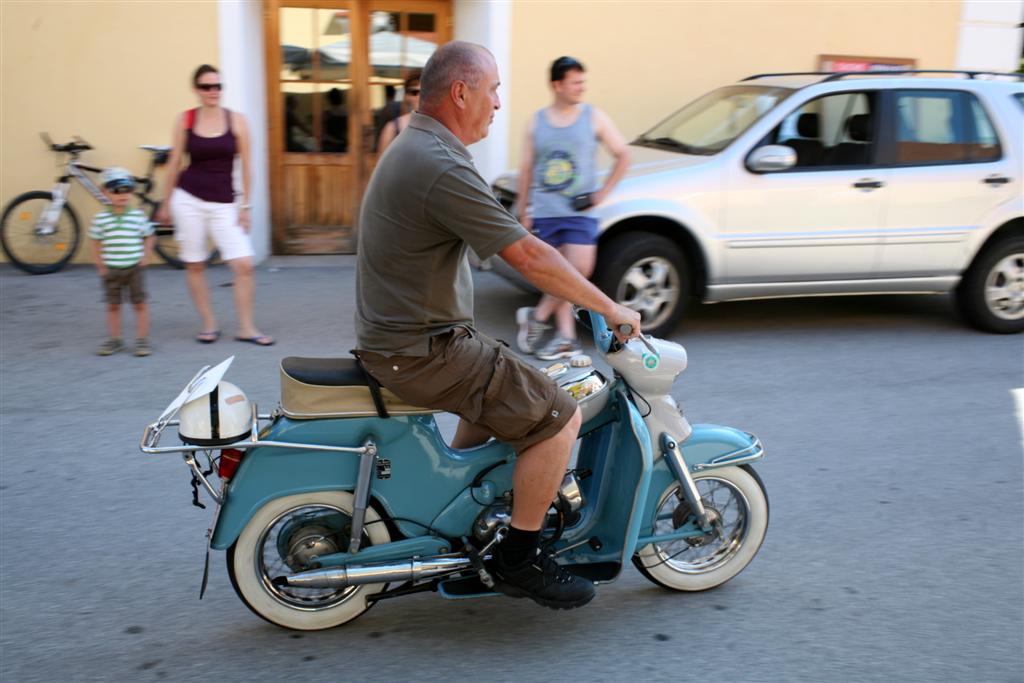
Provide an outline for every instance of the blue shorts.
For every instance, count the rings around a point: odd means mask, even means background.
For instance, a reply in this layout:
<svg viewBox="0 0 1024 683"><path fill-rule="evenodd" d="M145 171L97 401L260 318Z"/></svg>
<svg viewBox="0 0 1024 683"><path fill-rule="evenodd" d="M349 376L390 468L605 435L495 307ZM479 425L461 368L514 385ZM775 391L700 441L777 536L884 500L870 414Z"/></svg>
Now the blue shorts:
<svg viewBox="0 0 1024 683"><path fill-rule="evenodd" d="M533 232L543 241L556 248L566 244L593 245L597 244L598 223L596 219L588 216L565 216L567 217L536 218L533 223Z"/></svg>

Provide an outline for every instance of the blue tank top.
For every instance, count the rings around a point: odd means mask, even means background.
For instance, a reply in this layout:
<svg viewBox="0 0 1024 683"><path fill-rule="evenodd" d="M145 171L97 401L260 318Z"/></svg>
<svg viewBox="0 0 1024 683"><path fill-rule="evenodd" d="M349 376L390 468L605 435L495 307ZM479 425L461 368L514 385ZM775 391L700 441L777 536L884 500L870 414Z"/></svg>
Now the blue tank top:
<svg viewBox="0 0 1024 683"><path fill-rule="evenodd" d="M571 204L572 197L595 190L595 171L597 142L592 123L593 116L590 105L584 103L575 122L567 127L554 127L548 123L544 110L537 112L533 129L534 163L530 197L534 218L545 218L577 215Z"/></svg>

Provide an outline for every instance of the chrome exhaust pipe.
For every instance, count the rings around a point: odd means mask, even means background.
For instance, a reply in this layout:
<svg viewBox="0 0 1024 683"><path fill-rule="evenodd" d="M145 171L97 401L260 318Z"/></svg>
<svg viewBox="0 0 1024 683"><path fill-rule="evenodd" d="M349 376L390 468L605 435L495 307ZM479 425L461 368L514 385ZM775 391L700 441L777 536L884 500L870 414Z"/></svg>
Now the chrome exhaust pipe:
<svg viewBox="0 0 1024 683"><path fill-rule="evenodd" d="M365 584L416 581L438 575L470 568L472 564L468 557L454 556L438 556L432 558L418 559L400 563L385 563L326 568L301 572L285 576L277 577L272 581L277 585L307 588L334 588Z"/></svg>

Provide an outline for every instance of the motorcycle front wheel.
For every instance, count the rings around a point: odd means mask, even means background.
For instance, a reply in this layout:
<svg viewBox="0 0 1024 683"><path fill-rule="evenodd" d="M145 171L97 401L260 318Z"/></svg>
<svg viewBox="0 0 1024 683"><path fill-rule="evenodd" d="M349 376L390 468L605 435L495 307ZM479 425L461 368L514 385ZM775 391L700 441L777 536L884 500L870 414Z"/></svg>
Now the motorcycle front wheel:
<svg viewBox="0 0 1024 683"><path fill-rule="evenodd" d="M323 491L283 497L270 501L256 512L227 553L228 572L236 593L255 614L276 625L293 630L320 630L335 627L355 619L371 607L367 597L383 590L386 584L361 585L336 588L303 588L279 585L273 579L309 568L308 561L315 556L347 551L354 497L349 492ZM373 509L367 509L362 547L390 542L386 526Z"/></svg>
<svg viewBox="0 0 1024 683"><path fill-rule="evenodd" d="M734 577L750 563L758 551L765 537L769 518L769 504L763 484L751 466L741 466L709 470L692 476L708 515L717 521L718 532L703 537L680 539L661 544L652 543L639 550L633 557L634 566L652 582L668 589L691 592L707 590L721 585ZM675 482L660 495L653 522L654 534L669 534L691 519L688 503L678 497L679 484Z"/></svg>

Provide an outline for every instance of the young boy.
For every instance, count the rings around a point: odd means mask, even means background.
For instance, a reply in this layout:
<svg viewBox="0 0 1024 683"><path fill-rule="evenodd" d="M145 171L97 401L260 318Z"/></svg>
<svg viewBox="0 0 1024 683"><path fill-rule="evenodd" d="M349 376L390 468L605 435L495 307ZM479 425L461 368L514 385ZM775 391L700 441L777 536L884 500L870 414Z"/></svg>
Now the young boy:
<svg viewBox="0 0 1024 683"><path fill-rule="evenodd" d="M98 350L98 355L107 356L122 350L120 306L123 290L127 289L136 313L136 343L134 352L136 356L148 356L151 351L148 339L149 320L145 294L143 273L150 260L154 241L154 227L141 210L127 207L135 186L134 178L128 171L117 167L104 170L102 177L104 194L110 203L109 207L95 216L88 235L93 241L93 260L105 286L107 305L107 322L111 337Z"/></svg>

